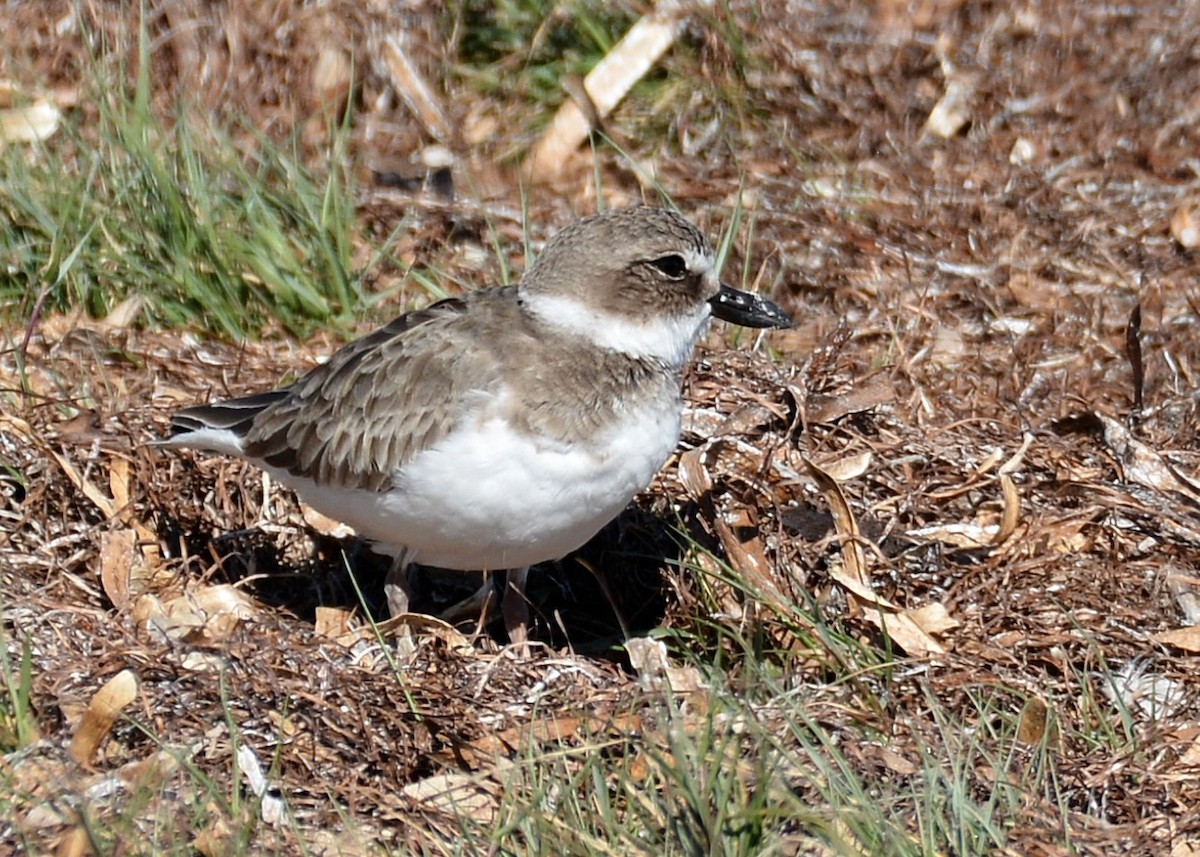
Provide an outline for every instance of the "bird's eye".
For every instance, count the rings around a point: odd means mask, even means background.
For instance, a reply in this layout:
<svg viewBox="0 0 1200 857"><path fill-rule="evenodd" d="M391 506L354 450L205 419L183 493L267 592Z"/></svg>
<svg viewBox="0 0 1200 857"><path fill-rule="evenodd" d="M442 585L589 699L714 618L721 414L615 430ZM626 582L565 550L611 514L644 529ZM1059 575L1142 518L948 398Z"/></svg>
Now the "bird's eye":
<svg viewBox="0 0 1200 857"><path fill-rule="evenodd" d="M650 264L663 274L672 279L680 279L688 273L687 263L683 257L677 254L672 254L651 260Z"/></svg>

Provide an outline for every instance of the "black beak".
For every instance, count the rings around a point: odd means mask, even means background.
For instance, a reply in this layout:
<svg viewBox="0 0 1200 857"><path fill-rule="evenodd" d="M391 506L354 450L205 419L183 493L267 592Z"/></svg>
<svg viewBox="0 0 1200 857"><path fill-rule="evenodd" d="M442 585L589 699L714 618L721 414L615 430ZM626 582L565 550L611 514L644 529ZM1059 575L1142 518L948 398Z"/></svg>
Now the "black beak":
<svg viewBox="0 0 1200 857"><path fill-rule="evenodd" d="M752 328L790 328L793 324L791 317L775 303L759 296L722 284L718 293L709 300L713 315L717 318L730 323Z"/></svg>

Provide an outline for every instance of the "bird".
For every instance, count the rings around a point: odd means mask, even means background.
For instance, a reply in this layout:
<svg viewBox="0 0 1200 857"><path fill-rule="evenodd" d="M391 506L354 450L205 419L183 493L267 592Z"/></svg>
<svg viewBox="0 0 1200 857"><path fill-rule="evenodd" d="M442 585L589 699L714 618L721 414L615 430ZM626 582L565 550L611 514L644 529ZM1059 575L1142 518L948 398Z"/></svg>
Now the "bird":
<svg viewBox="0 0 1200 857"><path fill-rule="evenodd" d="M517 284L480 289L415 310L350 343L287 387L178 410L157 445L230 455L250 462L291 488L316 511L346 524L396 558L384 584L390 614L408 611L407 569L414 564L457 570L508 571L500 608L510 641L525 643L530 612L523 591L529 565L562 558L585 544L648 486L679 444L683 406L681 377L711 317L750 328L790 328L792 318L772 300L722 284L711 244L697 227L673 209L642 205L586 217L556 233Z"/></svg>

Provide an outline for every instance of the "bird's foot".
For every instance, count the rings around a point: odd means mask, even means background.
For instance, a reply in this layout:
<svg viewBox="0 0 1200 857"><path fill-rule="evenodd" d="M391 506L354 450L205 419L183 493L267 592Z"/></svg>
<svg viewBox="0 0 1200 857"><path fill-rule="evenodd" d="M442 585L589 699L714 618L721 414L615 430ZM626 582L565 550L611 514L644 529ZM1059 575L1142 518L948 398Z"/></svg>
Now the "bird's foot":
<svg viewBox="0 0 1200 857"><path fill-rule="evenodd" d="M413 588L409 575L410 565L404 551L395 556L385 579L384 591L387 604L389 617L396 617L410 612L414 596Z"/></svg>

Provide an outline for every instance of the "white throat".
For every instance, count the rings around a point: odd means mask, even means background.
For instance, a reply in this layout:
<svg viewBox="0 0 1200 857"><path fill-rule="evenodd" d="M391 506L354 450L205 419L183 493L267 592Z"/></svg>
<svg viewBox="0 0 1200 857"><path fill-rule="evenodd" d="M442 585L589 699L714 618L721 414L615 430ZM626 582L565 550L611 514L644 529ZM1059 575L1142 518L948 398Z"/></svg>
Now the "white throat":
<svg viewBox="0 0 1200 857"><path fill-rule="evenodd" d="M673 369L681 369L689 360L697 339L708 321L711 311L708 303L701 303L691 314L664 316L648 312L645 318L632 318L600 311L571 296L534 293L521 295L526 309L544 323L563 333L605 349L636 358L656 360Z"/></svg>

